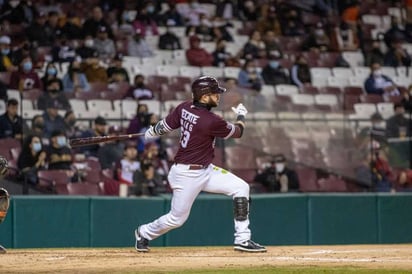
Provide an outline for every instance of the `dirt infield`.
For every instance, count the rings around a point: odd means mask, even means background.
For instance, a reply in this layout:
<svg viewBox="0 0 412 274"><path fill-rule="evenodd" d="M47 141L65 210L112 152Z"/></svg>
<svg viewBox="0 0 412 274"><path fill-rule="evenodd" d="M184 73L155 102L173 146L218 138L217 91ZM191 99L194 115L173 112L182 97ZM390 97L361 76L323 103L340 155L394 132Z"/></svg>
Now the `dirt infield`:
<svg viewBox="0 0 412 274"><path fill-rule="evenodd" d="M31 273L35 272L50 273L106 273L139 272L178 272L213 269L221 270L228 269L242 269L252 267L314 267L349 267L372 269L402 270L412 273L412 245L350 245L346 246L294 246L268 247L268 252L256 254L234 252L231 247L189 247L167 248L152 248L151 253L138 253L132 248L63 249L10 249L7 254L0 255L0 273Z"/></svg>

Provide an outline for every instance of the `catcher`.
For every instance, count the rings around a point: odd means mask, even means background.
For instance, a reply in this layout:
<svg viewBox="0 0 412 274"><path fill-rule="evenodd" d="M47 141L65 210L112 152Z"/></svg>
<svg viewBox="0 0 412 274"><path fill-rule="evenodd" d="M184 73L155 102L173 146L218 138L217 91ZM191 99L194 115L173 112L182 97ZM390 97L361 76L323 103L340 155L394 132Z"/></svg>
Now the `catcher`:
<svg viewBox="0 0 412 274"><path fill-rule="evenodd" d="M9 206L9 195L6 189L2 188L0 188L0 223L2 223L6 216ZM6 159L2 156L0 156L0 178L4 176L7 173L8 169L8 163ZM0 244L0 254L2 254L6 253L6 249L2 246Z"/></svg>

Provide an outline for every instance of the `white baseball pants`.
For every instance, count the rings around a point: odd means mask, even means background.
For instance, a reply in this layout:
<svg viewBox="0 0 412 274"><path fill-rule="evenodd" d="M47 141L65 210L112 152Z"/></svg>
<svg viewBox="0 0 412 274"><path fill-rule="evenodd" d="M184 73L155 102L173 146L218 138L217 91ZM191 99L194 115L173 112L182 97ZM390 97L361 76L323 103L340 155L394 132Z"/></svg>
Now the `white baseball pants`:
<svg viewBox="0 0 412 274"><path fill-rule="evenodd" d="M193 170L189 170L189 165L179 164L174 164L171 169L168 176L169 183L173 191L171 203L171 211L150 223L140 226L140 235L149 240L152 240L164 234L173 229L183 225L189 216L193 202L201 191L223 194L233 197L245 197L249 199L249 186L245 181L233 174L225 170L211 164L205 169ZM252 237L249 227L249 219L242 221L238 221L234 220L235 232L235 238L234 243L238 244L248 240Z"/></svg>

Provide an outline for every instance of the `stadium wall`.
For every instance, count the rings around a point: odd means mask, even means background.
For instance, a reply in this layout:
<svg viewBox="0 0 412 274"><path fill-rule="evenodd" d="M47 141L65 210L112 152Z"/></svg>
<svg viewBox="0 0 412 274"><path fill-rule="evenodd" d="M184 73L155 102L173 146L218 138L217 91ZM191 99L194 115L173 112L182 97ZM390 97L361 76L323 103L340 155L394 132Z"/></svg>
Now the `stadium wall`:
<svg viewBox="0 0 412 274"><path fill-rule="evenodd" d="M412 194L352 194L325 194L269 194L252 196L251 211L251 229L255 240L266 245L308 245L397 243L412 243L412 220L411 216ZM170 204L170 196L149 198L85 197L69 196L13 196L10 209L5 221L0 226L0 244L9 248L76 247L132 247L134 243L134 229L140 224L150 221L154 218L168 212ZM223 196L202 194L195 202L188 220L184 226L152 242L151 246L184 246L231 245L233 240L233 212L231 199Z"/></svg>

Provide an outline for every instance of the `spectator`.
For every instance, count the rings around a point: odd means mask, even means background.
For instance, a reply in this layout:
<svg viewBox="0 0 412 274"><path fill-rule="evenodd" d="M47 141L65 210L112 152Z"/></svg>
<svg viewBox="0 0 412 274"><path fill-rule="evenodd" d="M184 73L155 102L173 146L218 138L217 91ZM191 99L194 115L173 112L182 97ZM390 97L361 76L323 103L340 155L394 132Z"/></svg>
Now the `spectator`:
<svg viewBox="0 0 412 274"><path fill-rule="evenodd" d="M381 49L380 45L380 41L376 40L378 41L373 41L372 45L372 49L365 53L365 65L369 67L374 63L379 63L377 64L383 65L384 61L384 54Z"/></svg>
<svg viewBox="0 0 412 274"><path fill-rule="evenodd" d="M238 83L239 87L248 88L256 91L260 91L262 87L263 83L263 80L260 74L257 70L255 64L253 60L246 60L242 68L239 72L238 79Z"/></svg>
<svg viewBox="0 0 412 274"><path fill-rule="evenodd" d="M176 4L172 2L169 2L165 4L168 6L163 14L161 14L161 20L163 24L163 25L170 26L184 26L184 21L181 15L177 10L176 8Z"/></svg>
<svg viewBox="0 0 412 274"><path fill-rule="evenodd" d="M281 57L280 53L273 53L269 56L268 63L263 69L261 74L265 84L274 86L280 84L289 84L289 80L290 78L287 70L282 67L279 62L279 61Z"/></svg>
<svg viewBox="0 0 412 274"><path fill-rule="evenodd" d="M84 36L91 35L92 37L96 37L98 31L101 26L105 27L108 34L108 37L112 39L113 37L113 33L108 23L104 20L103 16L103 12L99 6L95 6L92 11L92 16L84 22L83 27L83 34Z"/></svg>
<svg viewBox="0 0 412 274"><path fill-rule="evenodd" d="M63 63L64 62L72 62L76 57L76 51L75 42L77 43L77 41L72 41L68 40L64 35L60 35L57 40L52 49L52 52L53 62Z"/></svg>
<svg viewBox="0 0 412 274"><path fill-rule="evenodd" d="M99 116L94 120L94 126L93 128L83 132L80 137L84 138L93 137L105 136L107 131L107 121L103 117ZM97 144L95 145L87 146L80 149L80 151L86 155L87 156L92 156L97 157L98 153L98 149L105 144Z"/></svg>
<svg viewBox="0 0 412 274"><path fill-rule="evenodd" d="M280 55L281 58L283 55L282 50L276 39L276 36L274 31L269 30L265 32L264 44L265 43L266 56L275 55Z"/></svg>
<svg viewBox="0 0 412 274"><path fill-rule="evenodd" d="M147 115L146 120L147 118L146 123L144 123L142 128L140 129L140 133L142 133L146 131L150 126L155 126L158 121L159 123L159 116L153 113L151 113ZM139 153L143 153L148 142L144 137L145 136L141 136L138 138L137 145L137 149ZM156 138L151 138L151 142L154 142L160 145L161 139L158 137L154 137Z"/></svg>
<svg viewBox="0 0 412 274"><path fill-rule="evenodd" d="M52 102L57 103L57 108L67 110L71 109L71 106L67 98L62 90L60 90L60 83L59 79L54 79L48 81L45 92L38 98L37 104L37 108L41 110L46 110L46 109L49 104L49 102Z"/></svg>
<svg viewBox="0 0 412 274"><path fill-rule="evenodd" d="M52 38L48 32L46 30L47 15L46 13L41 11L35 16L35 20L26 28L26 35L31 43L36 47L41 46L51 46L52 44Z"/></svg>
<svg viewBox="0 0 412 274"><path fill-rule="evenodd" d="M89 35L85 37L81 44L81 46L76 49L76 54L80 56L83 60L90 58L97 58L98 56L98 54L94 45L94 40L92 36L90 35Z"/></svg>
<svg viewBox="0 0 412 274"><path fill-rule="evenodd" d="M1 55L0 62L0 72L4 72L6 71L10 72L15 71L19 68L18 67L14 65L14 61L13 54L10 49L11 40L10 37L6 36L1 36L0 39L0 51Z"/></svg>
<svg viewBox="0 0 412 274"><path fill-rule="evenodd" d="M28 135L24 140L21 151L18 158L17 162L17 166L21 172L24 179L27 183L31 185L35 185L38 183L38 179L37 172L47 168L46 163L47 155L43 147L40 137L35 135Z"/></svg>
<svg viewBox="0 0 412 274"><path fill-rule="evenodd" d="M133 181L134 185L133 189L136 196L156 196L160 193L166 193L166 185L163 180L161 175L157 173L154 166L149 162L141 164L141 169L136 170L133 175Z"/></svg>
<svg viewBox="0 0 412 274"><path fill-rule="evenodd" d="M159 35L155 16L155 8L154 4L150 1L145 4L147 5L137 12L135 19L133 23L133 27L135 31L136 32L140 33L142 37L144 37L154 35Z"/></svg>
<svg viewBox="0 0 412 274"><path fill-rule="evenodd" d="M89 83L99 82L102 83L108 83L107 71L105 67L103 66L105 66L99 58L88 58L81 63L81 71L83 71Z"/></svg>
<svg viewBox="0 0 412 274"><path fill-rule="evenodd" d="M83 32L82 28L81 19L80 18L76 16L74 12L69 11L67 14L67 18L65 23L64 24L61 28L61 35L67 36L66 37L70 40L76 39L78 40L83 39Z"/></svg>
<svg viewBox="0 0 412 274"><path fill-rule="evenodd" d="M57 11L52 10L48 12L47 17L48 15L47 21L45 25L45 31L49 41L50 45L54 44L55 41L57 37L61 35L61 29L59 25L59 15Z"/></svg>
<svg viewBox="0 0 412 274"><path fill-rule="evenodd" d="M231 0L227 0L223 1L219 1L216 5L216 16L225 20L234 20L239 19L239 8L235 1Z"/></svg>
<svg viewBox="0 0 412 274"><path fill-rule="evenodd" d="M265 44L262 40L260 31L254 30L249 37L249 38L248 42L244 45L242 52L242 58L250 60L253 59L266 58L266 53Z"/></svg>
<svg viewBox="0 0 412 274"><path fill-rule="evenodd" d="M59 85L59 86L58 90L61 91L63 90L63 83L61 79L57 77L57 73L58 73L56 65L53 63L48 63L46 66L45 72L43 77L41 78L42 84L43 87L47 88L48 84L49 81L54 80L58 81Z"/></svg>
<svg viewBox="0 0 412 274"><path fill-rule="evenodd" d="M259 14L258 8L253 1L248 0L240 3L240 15L242 20L249 21L257 21Z"/></svg>
<svg viewBox="0 0 412 274"><path fill-rule="evenodd" d="M383 97L400 95L400 93L398 89L392 80L387 76L382 74L381 67L379 63L373 63L371 66L371 73L365 82L365 89L368 94L375 94L382 95L385 96Z"/></svg>
<svg viewBox="0 0 412 274"><path fill-rule="evenodd" d="M234 42L234 40L233 36L229 30L227 29L230 28L234 28L233 24L229 21L227 22L223 19L219 17L214 17L212 21L211 20L212 30L212 36L214 37L214 41L221 39L222 39L229 42Z"/></svg>
<svg viewBox="0 0 412 274"><path fill-rule="evenodd" d="M33 6L31 1L3 1L1 7L0 13L2 14L2 21L7 21L11 23L9 24L14 24L18 25L23 24L30 24L33 19L35 11L35 7Z"/></svg>
<svg viewBox="0 0 412 274"><path fill-rule="evenodd" d="M127 134L139 133L143 127L146 127L149 122L149 118L151 114L149 112L147 104L141 104L139 103L137 107L136 114L136 116L132 119L130 121L129 125L127 129Z"/></svg>
<svg viewBox="0 0 412 274"><path fill-rule="evenodd" d="M124 98L131 98L139 100L142 100L153 99L154 97L152 90L145 85L145 79L143 75L141 74L137 74L134 79L134 85L130 87Z"/></svg>
<svg viewBox="0 0 412 274"><path fill-rule="evenodd" d="M355 172L358 183L363 186L368 190L379 192L388 192L392 190L392 182L394 175L391 168L388 163L383 157L379 148L365 150L363 158L361 165L355 169Z"/></svg>
<svg viewBox="0 0 412 274"><path fill-rule="evenodd" d="M347 22L343 21L342 21L339 26L334 27L332 32L331 43L331 47L335 49L337 51L353 51L358 49L359 47L355 30L351 28L351 27Z"/></svg>
<svg viewBox="0 0 412 274"><path fill-rule="evenodd" d="M18 71L13 71L10 77L10 89L16 89L21 91L25 91L33 89L42 89L41 81L40 80L38 74L34 71L31 57L27 56L22 59L22 60Z"/></svg>
<svg viewBox="0 0 412 274"><path fill-rule="evenodd" d="M296 63L292 66L291 71L291 77L292 83L301 88L308 85L311 85L311 78L310 69L307 63L306 59L303 55L299 55L296 59Z"/></svg>
<svg viewBox="0 0 412 274"><path fill-rule="evenodd" d="M99 160L102 169L110 169L114 170L115 164L122 159L123 155L124 147L124 142L116 141L112 142L110 142L105 144L105 145L100 147L97 153L97 157ZM110 136L114 136L122 133L122 130L117 126L111 126L108 130L108 135Z"/></svg>
<svg viewBox="0 0 412 274"><path fill-rule="evenodd" d="M389 118L387 119L386 126L386 136L389 138L404 138L408 136L411 136L411 121L407 118L405 116L405 109L402 103L395 103L394 106L394 110L395 114Z"/></svg>
<svg viewBox="0 0 412 274"><path fill-rule="evenodd" d="M358 135L360 143L359 146L361 149L369 147L372 141L375 141L379 143L380 147L386 147L387 143L386 135L385 122L385 121L382 116L379 112L375 112L377 113L372 114L370 118L371 123L371 127L366 127L362 128Z"/></svg>
<svg viewBox="0 0 412 274"><path fill-rule="evenodd" d="M65 123L64 131L69 139L74 138L78 138L81 136L81 132L78 126L76 126L76 122L77 122L75 114L72 110L67 110L64 116L64 125Z"/></svg>
<svg viewBox="0 0 412 274"><path fill-rule="evenodd" d="M130 35L135 32L134 31L132 24L133 19L132 16L131 10L123 10L122 14L118 18L117 23L116 21L113 25L112 23L112 29L118 34L115 36L122 35Z"/></svg>
<svg viewBox="0 0 412 274"><path fill-rule="evenodd" d="M47 161L49 170L66 170L71 171L73 162L71 150L67 145L67 139L63 130L58 129L53 131L50 136L50 145L47 149L47 153L48 157ZM75 175L71 172L69 172L70 176Z"/></svg>
<svg viewBox="0 0 412 274"><path fill-rule="evenodd" d="M201 39L202 41L209 42L213 41L215 38L210 20L207 16L206 14L200 14L199 17L199 24L195 26L189 26L186 31L188 35L188 33L193 33Z"/></svg>
<svg viewBox="0 0 412 274"><path fill-rule="evenodd" d="M276 36L282 35L281 28L276 11L275 5L271 5L266 8L266 14L258 19L256 25L256 30L260 32L261 33L265 33L268 31L272 31Z"/></svg>
<svg viewBox="0 0 412 274"><path fill-rule="evenodd" d="M121 183L124 183L128 185L133 185L133 174L138 170L140 170L140 162L137 160L138 152L136 148L137 143L131 142L127 142L124 149L124 153L122 159L116 163L115 170L115 179Z"/></svg>
<svg viewBox="0 0 412 274"><path fill-rule="evenodd" d="M313 28L307 37L302 43L301 48L304 51L313 51L318 53L321 52L325 52L330 50L330 40L328 36L325 31L324 27L322 23L318 23L315 28Z"/></svg>
<svg viewBox="0 0 412 274"><path fill-rule="evenodd" d="M127 71L122 65L123 58L123 54L119 53L112 59L112 64L108 67L107 72L108 79L109 83L122 83L120 82L130 83L130 81L129 76Z"/></svg>
<svg viewBox="0 0 412 274"><path fill-rule="evenodd" d="M213 66L221 67L225 67L226 65L226 61L230 59L232 57L230 53L226 51L226 41L222 39L220 39L216 41L216 46L215 50L212 54L213 58Z"/></svg>
<svg viewBox="0 0 412 274"><path fill-rule="evenodd" d="M166 153L164 151L160 152L162 147L161 138L159 138L157 143L155 142L150 142L145 144L143 152L141 158L141 162L144 163L150 163L154 168L157 174L158 174L165 180L167 179L167 175L169 171L169 166Z"/></svg>
<svg viewBox="0 0 412 274"><path fill-rule="evenodd" d="M407 35L405 31L405 26L403 26L400 20L402 20L396 16L392 16L391 19L391 28L385 32L384 37L384 41L389 50L390 49L395 41L405 41L407 37Z"/></svg>
<svg viewBox="0 0 412 274"><path fill-rule="evenodd" d="M200 47L200 38L197 36L192 36L189 38L190 44L190 48L186 50L186 58L188 62L191 66L196 66L200 67L205 66L212 66L213 62L213 56L203 48Z"/></svg>
<svg viewBox="0 0 412 274"><path fill-rule="evenodd" d="M278 13L280 17L280 23L282 30L283 35L291 37L304 35L305 33L305 29L303 23L301 19L302 18L297 9L292 8L287 6L288 7L284 8L280 11ZM283 13L284 14L284 18L282 20L282 18Z"/></svg>
<svg viewBox="0 0 412 274"><path fill-rule="evenodd" d="M402 92L403 97L401 101L405 109L405 110L408 114L412 114L412 97L411 99L412 93L412 84L411 84L406 91Z"/></svg>
<svg viewBox="0 0 412 274"><path fill-rule="evenodd" d="M395 187L397 192L411 192L412 190L412 170L408 169L400 172L399 175L398 179L397 184Z"/></svg>
<svg viewBox="0 0 412 274"><path fill-rule="evenodd" d="M69 64L68 72L64 75L63 80L63 87L65 92L70 92L89 91L90 89L89 83L86 76L81 70L81 63L77 60L75 60Z"/></svg>
<svg viewBox="0 0 412 274"><path fill-rule="evenodd" d="M47 103L46 112L45 110L43 114L44 124L44 136L49 139L52 133L52 132L58 130L62 130L64 127L64 120L62 116L58 113L58 109L59 103L57 100L49 100Z"/></svg>
<svg viewBox="0 0 412 274"><path fill-rule="evenodd" d="M6 112L0 116L0 138L10 138L23 139L23 128L27 129L22 118L22 117L18 115L18 107L19 103L16 99L12 98L7 101Z"/></svg>
<svg viewBox="0 0 412 274"><path fill-rule="evenodd" d="M182 16L187 26L198 26L200 23L200 15L203 14L208 14L208 11L198 3L198 0L189 0L187 5L185 5L177 6L178 11Z"/></svg>
<svg viewBox="0 0 412 274"><path fill-rule="evenodd" d="M167 25L166 28L166 32L163 34L159 36L158 44L158 48L162 50L175 50L182 49L182 48L179 37L170 29L171 25Z"/></svg>
<svg viewBox="0 0 412 274"><path fill-rule="evenodd" d="M97 33L97 37L94 41L94 47L98 53L98 57L103 60L108 60L114 57L116 53L116 50L115 45L113 40L109 38L108 33L108 29L104 26L100 26Z"/></svg>
<svg viewBox="0 0 412 274"><path fill-rule="evenodd" d="M407 51L402 47L402 41L396 39L391 43L391 47L388 50L384 57L384 66L396 67L403 66L407 67L411 66L411 57Z"/></svg>
<svg viewBox="0 0 412 274"><path fill-rule="evenodd" d="M254 181L261 183L269 192L294 192L299 191L299 180L296 172L292 169L287 166L287 162L285 157L282 153L277 155L275 155L270 164L262 173L256 175Z"/></svg>
<svg viewBox="0 0 412 274"><path fill-rule="evenodd" d="M31 120L31 128L26 132L24 132L24 135L27 136L32 135L39 136L43 136L44 134L45 123L44 120L43 115L37 114L39 115L34 115L32 119Z"/></svg>
<svg viewBox="0 0 412 274"><path fill-rule="evenodd" d="M127 47L128 55L142 58L155 56L154 55L154 53L152 49L143 36L138 32L136 32L133 37L130 37L128 41Z"/></svg>

